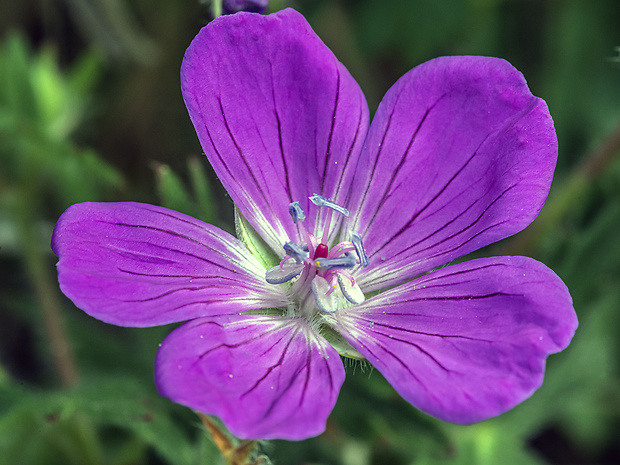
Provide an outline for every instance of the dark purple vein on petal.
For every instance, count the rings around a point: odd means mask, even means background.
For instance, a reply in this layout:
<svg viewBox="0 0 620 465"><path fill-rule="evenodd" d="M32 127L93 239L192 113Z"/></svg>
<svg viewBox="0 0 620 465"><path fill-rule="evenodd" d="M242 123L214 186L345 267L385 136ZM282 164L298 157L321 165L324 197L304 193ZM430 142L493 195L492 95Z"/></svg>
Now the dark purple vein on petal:
<svg viewBox="0 0 620 465"><path fill-rule="evenodd" d="M212 137L208 127L204 122L205 120L203 112L200 106L200 111L201 121L203 121L203 127L209 139L211 145L217 158L220 162L221 166L225 169L228 175L231 179L235 178L235 177L224 160L224 159L217 148L215 143ZM243 191L245 198L251 198L246 189L242 186L238 184L238 188ZM193 92L192 95L194 101L199 101L199 99ZM222 107L221 100L218 97L218 102L221 109ZM224 117L223 110L221 115Z"/></svg>
<svg viewBox="0 0 620 465"><path fill-rule="evenodd" d="M449 236L417 252L419 254L441 245L457 236L462 234L476 225L483 217L488 210L510 190L517 185L513 185L505 190L485 208L482 212L474 221L464 228ZM423 257L425 261L455 252L479 236L494 228L502 225L510 221L510 219L490 225L456 246L448 250L439 251L431 255ZM402 254L426 240L445 228L449 224L446 224L434 232L419 240L415 243L401 250L393 256L389 264L390 268L394 266L398 256ZM399 268L384 272L381 276L382 279L401 272ZM412 261L412 257L403 257L403 260ZM378 280L372 280L376 283L381 281L385 281L385 279ZM448 222L451 223L456 220L456 218ZM459 215L460 217L464 212Z"/></svg>
<svg viewBox="0 0 620 465"><path fill-rule="evenodd" d="M387 307L396 305L400 305L404 303L427 301L463 301L478 300L496 297L525 297L521 294L515 294L500 291L483 295L470 295L448 296L435 296L412 298L395 302L382 302L382 307Z"/></svg>
<svg viewBox="0 0 620 465"><path fill-rule="evenodd" d="M200 286L189 286L176 288L160 294L151 297L139 299L128 299L130 300L123 299L123 302L144 302L157 300L179 292L187 291L192 292L208 290L212 290L215 286L211 284ZM254 295L256 291L255 287L251 286L244 286L244 284L231 279L210 276L207 278L216 279L224 279L227 281L233 281L223 286L218 283L218 289L223 292L226 288L237 291L242 289L248 293L248 295ZM239 294L236 292L230 295L236 296ZM225 295L229 297L229 294ZM219 297L225 297L223 295Z"/></svg>
<svg viewBox="0 0 620 465"><path fill-rule="evenodd" d="M378 163L383 149L385 145L385 140L390 129L393 115L394 109L391 110L393 111L389 114L384 133L378 150L375 157L372 168L369 172L371 174L376 172ZM371 179L372 176L369 176L369 178L366 182L365 178L363 181L367 183L366 189L362 195L362 200L360 203L360 212L362 209L368 195L368 192L372 184ZM365 236L370 225L371 224L367 220L364 232L358 231L358 232L362 237ZM364 161L359 158L357 167L356 172L360 169L360 163ZM358 230L360 225L357 225ZM366 170L363 166L362 169Z"/></svg>
<svg viewBox="0 0 620 465"><path fill-rule="evenodd" d="M194 275L179 275L152 273L148 273L132 271L120 268L117 267L117 270L123 273L139 276L159 278L182 278L195 279L212 278L212 276Z"/></svg>
<svg viewBox="0 0 620 465"><path fill-rule="evenodd" d="M366 322L375 326L379 326L385 328L412 334L434 337L445 338L452 338L469 340L479 342L493 343L494 341L487 340L468 336L448 334L431 333L427 332L410 329L384 323L381 323L374 320L358 316L357 315L356 319ZM386 317L392 315L397 315L392 313L387 313L381 316ZM398 314L402 316L404 314Z"/></svg>
<svg viewBox="0 0 620 465"><path fill-rule="evenodd" d="M241 287L249 291L253 294L260 294L261 288L257 288L257 283L249 283L235 280L231 278L224 278L220 276L206 275L201 276L189 275L177 275L139 272L127 270L117 267L117 270L123 273L139 276L154 278L164 278L168 279L172 278L176 279L180 278L185 279L196 280L225 279L233 284L227 284L227 287L236 288ZM269 286L262 286L263 289L269 289ZM211 287L211 285L207 285L205 287Z"/></svg>
<svg viewBox="0 0 620 465"><path fill-rule="evenodd" d="M270 366L266 371L264 375L259 378L253 386L242 394L241 393L241 397L245 397L247 395L255 389L268 377L270 373L278 367L283 365L284 358L295 337L299 331L297 329L292 332L288 341L282 350L280 357L277 362ZM271 347L261 354L261 357L275 347L279 346L281 340L285 338L287 334L283 334L277 341L273 343Z"/></svg>
<svg viewBox="0 0 620 465"><path fill-rule="evenodd" d="M149 254L115 246L104 246L104 248L111 252L124 257L136 257L132 260L142 262L147 262L150 260L159 260L171 263L185 263L185 262L155 254ZM176 254L180 254L184 257L191 257L197 260L205 262L231 272L234 273L239 273L237 271L218 264L202 256L172 248L170 248L143 241L134 241L126 240L124 242L140 244L144 244Z"/></svg>
<svg viewBox="0 0 620 465"><path fill-rule="evenodd" d="M387 334L383 333L384 332L372 331L376 334L384 337L390 341L396 341L410 345L426 356L436 364L443 370L448 373L452 373L454 371L447 368L441 363L431 354L416 343Z"/></svg>
<svg viewBox="0 0 620 465"><path fill-rule="evenodd" d="M511 220L506 220L499 223L494 224L487 227L477 233L465 241L452 248L448 250L441 251L427 257L424 257L425 262L426 261L442 256L449 255L453 252L458 250L468 243L472 241L481 235L494 228L503 225ZM401 273L401 269L395 269L386 272L379 277L383 278L379 280L373 280L372 283L377 283L388 280L386 278L392 275ZM394 266L393 260L389 265Z"/></svg>
<svg viewBox="0 0 620 465"><path fill-rule="evenodd" d="M286 158L284 152L283 142L282 135L281 120L279 115L277 106L276 101L275 90L276 86L273 80L273 69L272 64L273 63L269 62L270 68L270 74L272 83L271 87L271 91L273 104L274 115L276 120L277 126L278 140L281 159L284 172L284 178L286 192L288 196L288 201L289 203L293 202L292 195L292 191L290 185L289 172Z"/></svg>
<svg viewBox="0 0 620 465"><path fill-rule="evenodd" d="M424 249L423 250L425 251L435 247L439 246L452 239L462 234L470 229L475 226L492 207L497 202L507 193L511 190L517 186L513 185L507 188L492 201L478 216L474 221L464 228L443 239ZM425 238L417 242L413 245L407 248L406 251L418 244L431 237L441 230L442 230L448 225L444 225L444 226L435 232L432 233ZM450 223L455 220L452 220Z"/></svg>
<svg viewBox="0 0 620 465"><path fill-rule="evenodd" d="M277 216L273 210L271 202L267 198L264 191L260 187L260 185L257 180L254 173L251 168L235 138L232 133L228 124L221 100L222 99L218 97L217 99L224 123L226 129L230 138L238 152L240 158L245 166L253 181L255 186L263 199L265 204L265 207L270 209L273 217L277 219ZM220 160L224 163L223 159ZM290 191L289 194L290 197Z"/></svg>
<svg viewBox="0 0 620 465"><path fill-rule="evenodd" d="M242 303L246 303L260 309L259 304L263 303L263 299L257 297L255 298L244 298L233 296L234 297L222 295L220 298L214 298L209 300L205 300L190 302L165 310L161 310L161 313L164 314L172 313L178 310L196 305L207 306L213 304L230 304L230 305ZM242 309L239 311L246 311L251 309Z"/></svg>
<svg viewBox="0 0 620 465"><path fill-rule="evenodd" d="M381 349L388 354L398 362L409 374L420 386L423 389L440 404L442 403L439 400L413 372L408 365L403 362L399 357L384 346L379 341L375 340L376 346ZM360 346L364 348L369 354L377 360L382 360L373 351L358 338L349 333L349 336L354 338Z"/></svg>
<svg viewBox="0 0 620 465"><path fill-rule="evenodd" d="M174 294L178 292L187 291L191 292L195 291L199 291L212 288L212 286L196 286L192 287L183 287L170 290L164 293L159 294L151 297L139 299L124 299L123 301L128 303L133 302L145 302L154 301L168 296Z"/></svg>
<svg viewBox="0 0 620 465"><path fill-rule="evenodd" d="M248 390L241 394L241 398L242 398L249 394L257 388L271 373L275 369L282 366L285 357L287 352L295 337L296 333L294 332L288 341L283 349L279 359L276 363L267 368L264 375L256 381L254 385L248 389ZM273 343L271 347L261 355L264 355L279 345L282 340L286 335L283 334L277 341Z"/></svg>
<svg viewBox="0 0 620 465"><path fill-rule="evenodd" d="M388 244L405 232L417 218L439 198L448 188L452 183L466 168L471 162L477 154L478 150L484 141L483 141L476 150L439 191L433 197L430 201L413 215L400 229L388 239L371 254L370 257L374 256Z"/></svg>
<svg viewBox="0 0 620 465"><path fill-rule="evenodd" d="M399 162L392 172L389 182L384 191L381 199L378 203L374 213L371 219L366 222L370 225L375 219L379 211L384 204L387 198L391 193L392 186L399 174L407 159L410 150L421 128L428 116L430 112L438 102L438 100L435 104L426 110L412 136Z"/></svg>
<svg viewBox="0 0 620 465"><path fill-rule="evenodd" d="M332 374L331 369L327 360L325 357L321 357L327 371L328 379L329 377L330 394L333 394L333 388L334 390L333 382L333 378Z"/></svg>
<svg viewBox="0 0 620 465"><path fill-rule="evenodd" d="M510 265L503 263L491 263L491 264L479 266L462 270L451 272L446 274L438 275L427 275L415 281L416 285L449 278L456 276L467 274L485 269L500 267L510 267Z"/></svg>
<svg viewBox="0 0 620 465"><path fill-rule="evenodd" d="M337 80L336 87L336 93L334 99L330 128L327 144L326 151L322 173L319 173L321 181L321 194L325 193L325 181L327 173L327 169L331 155L331 149L333 134L336 122L340 93L340 84L341 78L340 73L337 66L336 69Z"/></svg>
<svg viewBox="0 0 620 465"><path fill-rule="evenodd" d="M307 337L306 338L307 346L307 350L306 363L304 367L306 370L306 376L303 387L298 406L301 407L305 399L306 394L310 376L312 364L312 351L311 344Z"/></svg>
<svg viewBox="0 0 620 465"><path fill-rule="evenodd" d="M202 360L206 356L210 353L214 351L223 347L233 349L237 348L254 341L269 335L280 330L282 326L277 324L271 328L260 334L250 338L234 344L229 344L223 343L209 349L204 352L199 356L194 364L195 364ZM228 330L224 325L218 324L223 330ZM277 342L284 338L284 334ZM273 348L277 343L272 346ZM232 327L231 330L235 330Z"/></svg>
<svg viewBox="0 0 620 465"><path fill-rule="evenodd" d="M238 249L239 245L235 244L220 236L215 232L204 227L199 220L195 221L190 221L172 214L170 214L156 209L140 207L154 214L158 214L181 222L197 229L201 232L207 235L218 243L230 247L229 252L235 251L234 255L239 258ZM221 255L229 256L214 247L209 246L215 252Z"/></svg>
<svg viewBox="0 0 620 465"><path fill-rule="evenodd" d="M159 232L183 239L201 246L226 258L230 264L230 256L218 251L196 239L173 231L146 225L141 225L117 222L99 221L109 224L120 226L135 228L140 228ZM206 258L187 253L181 252L181 253L192 256L205 262L233 273L236 273L240 270L233 269L219 263L213 261ZM238 262L234 263L241 269L251 275L255 275L253 271L248 269ZM158 247L166 249L163 245ZM167 249L170 250L177 250L175 249Z"/></svg>
<svg viewBox="0 0 620 465"><path fill-rule="evenodd" d="M218 275L178 275L142 272L131 271L119 267L115 267L119 272L139 276L153 278L173 278L177 279L180 278L192 280L216 280L225 281L227 286L236 287L243 287L254 290L256 289L257 282L250 282L240 279ZM206 289L213 286L209 284L202 287Z"/></svg>
<svg viewBox="0 0 620 465"><path fill-rule="evenodd" d="M338 199L344 178L344 176L347 172L353 150L357 142L359 135L361 127L362 117L362 111L360 108L359 116L356 129L353 140L347 152L347 156L339 178L334 197L335 200ZM351 191L350 187L342 204L346 206L350 200ZM358 161L359 163L359 156Z"/></svg>

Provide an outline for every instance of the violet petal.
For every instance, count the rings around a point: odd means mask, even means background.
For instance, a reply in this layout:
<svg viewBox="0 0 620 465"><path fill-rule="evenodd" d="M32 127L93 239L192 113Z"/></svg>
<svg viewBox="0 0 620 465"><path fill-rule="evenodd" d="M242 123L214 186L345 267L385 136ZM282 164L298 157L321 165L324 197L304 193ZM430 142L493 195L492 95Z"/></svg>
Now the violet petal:
<svg viewBox="0 0 620 465"><path fill-rule="evenodd" d="M569 343L577 326L577 320L568 291L562 281L543 264L525 257L497 257L471 261L446 267L378 295L359 305L341 310L336 315L336 329L379 370L399 393L416 407L440 419L460 423L471 423L501 414L529 397L542 384L546 357L565 348Z"/></svg>
<svg viewBox="0 0 620 465"><path fill-rule="evenodd" d="M181 71L182 89L185 102L203 148L222 183L241 212L274 250L283 257L282 244L290 240L299 243L298 229L291 220L288 211L289 204L297 200L308 217L305 222L307 228L313 231L318 209L310 206L308 196L318 193L340 204L345 201L368 125L368 111L365 99L359 87L347 71L315 34L302 16L293 10L288 9L268 16L244 13L217 18L199 32L186 52ZM341 219L334 215L331 231L337 232ZM328 213L321 209L319 224Z"/></svg>
<svg viewBox="0 0 620 465"><path fill-rule="evenodd" d="M238 240L224 231L183 214L159 207L136 203L81 203L68 208L58 221L52 239L52 249L59 258L58 268L60 288L76 305L92 316L109 323L126 326L154 326L207 315L238 312L259 308L282 307L286 299L280 287L268 285L265 280L265 270Z"/></svg>
<svg viewBox="0 0 620 465"><path fill-rule="evenodd" d="M215 319L203 318L191 321L175 330L164 341L156 358L156 382L159 392L176 402L205 413L218 416L235 436L247 439L280 439L299 440L318 435L324 431L327 418L334 406L345 375L341 360L336 351L303 320L254 315L234 315Z"/></svg>
<svg viewBox="0 0 620 465"><path fill-rule="evenodd" d="M548 194L557 156L557 142L552 120L544 101L531 94L522 75L505 60L485 57L443 57L424 63L403 76L386 94L373 120L360 160L353 185L351 210L356 216L348 228L361 234L371 264L356 276L364 291L379 289L399 283L522 230L536 218Z"/></svg>

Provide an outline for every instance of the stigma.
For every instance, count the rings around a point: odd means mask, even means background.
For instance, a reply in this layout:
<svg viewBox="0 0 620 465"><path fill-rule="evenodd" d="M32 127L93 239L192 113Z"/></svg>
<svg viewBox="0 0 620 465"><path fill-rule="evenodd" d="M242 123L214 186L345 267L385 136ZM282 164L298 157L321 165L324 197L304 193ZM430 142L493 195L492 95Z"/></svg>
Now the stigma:
<svg viewBox="0 0 620 465"><path fill-rule="evenodd" d="M327 244L332 213L348 216L349 210L320 195L315 194L308 199L319 208L327 208L325 229L320 240L308 232L301 223L306 217L298 202L294 202L289 205L289 212L293 221L300 229L300 236L305 239L305 243L287 242L283 245L285 255L279 265L267 270L265 278L270 285L290 283L289 292L292 299L298 301L300 308L308 309L308 303L312 302L312 307L324 313L333 313L342 308L363 302L365 297L354 277L355 270L369 265L369 260L363 245L361 236L353 231L348 239L337 244L331 248Z"/></svg>

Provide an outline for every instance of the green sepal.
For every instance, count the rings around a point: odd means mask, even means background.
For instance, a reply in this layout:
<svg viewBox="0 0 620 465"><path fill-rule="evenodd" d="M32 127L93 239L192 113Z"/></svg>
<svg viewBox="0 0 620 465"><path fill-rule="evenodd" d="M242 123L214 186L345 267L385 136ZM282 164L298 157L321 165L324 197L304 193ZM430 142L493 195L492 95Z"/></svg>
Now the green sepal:
<svg viewBox="0 0 620 465"><path fill-rule="evenodd" d="M338 352L341 356L355 360L366 360L364 356L351 346L347 340L343 336L328 325L321 326L321 334Z"/></svg>
<svg viewBox="0 0 620 465"><path fill-rule="evenodd" d="M273 250L266 243L254 229L240 212L236 205L234 209L235 223L236 236L267 270L279 264L280 260Z"/></svg>

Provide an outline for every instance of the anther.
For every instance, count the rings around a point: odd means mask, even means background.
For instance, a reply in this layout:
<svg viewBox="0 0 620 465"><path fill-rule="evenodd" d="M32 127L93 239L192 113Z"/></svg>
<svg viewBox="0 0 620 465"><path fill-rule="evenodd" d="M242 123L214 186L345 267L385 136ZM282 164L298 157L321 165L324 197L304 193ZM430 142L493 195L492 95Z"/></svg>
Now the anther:
<svg viewBox="0 0 620 465"><path fill-rule="evenodd" d="M355 249L355 251L359 259L360 264L363 268L369 265L369 259L363 246L361 236L356 232L351 232L350 239Z"/></svg>
<svg viewBox="0 0 620 465"><path fill-rule="evenodd" d="M338 300L336 294L333 292L331 284L327 280L320 276L316 276L312 281L311 285L317 307L324 313L332 313L338 310Z"/></svg>
<svg viewBox="0 0 620 465"><path fill-rule="evenodd" d="M354 256L350 253L347 253L343 256L332 258L319 258L315 260L315 264L317 268L322 270L337 269L342 269L351 268L355 266L357 262Z"/></svg>
<svg viewBox="0 0 620 465"><path fill-rule="evenodd" d="M349 211L345 208L340 206L334 202L328 199L323 196L315 194L308 198L316 205L322 207L327 207L332 209L345 216L349 216Z"/></svg>
<svg viewBox="0 0 620 465"><path fill-rule="evenodd" d="M282 284L291 280L301 274L304 268L304 264L293 263L289 262L285 262L266 271L265 280L270 284Z"/></svg>
<svg viewBox="0 0 620 465"><path fill-rule="evenodd" d="M291 241L285 243L283 247L285 251L290 257L294 259L297 264L302 263L308 256L308 249L301 246Z"/></svg>
<svg viewBox="0 0 620 465"><path fill-rule="evenodd" d="M304 213L300 206L298 201L294 201L296 202L292 202L289 206L289 213L291 216L295 224L296 224L300 221L302 221L306 218Z"/></svg>

